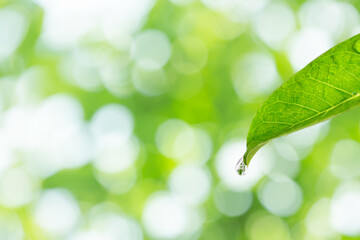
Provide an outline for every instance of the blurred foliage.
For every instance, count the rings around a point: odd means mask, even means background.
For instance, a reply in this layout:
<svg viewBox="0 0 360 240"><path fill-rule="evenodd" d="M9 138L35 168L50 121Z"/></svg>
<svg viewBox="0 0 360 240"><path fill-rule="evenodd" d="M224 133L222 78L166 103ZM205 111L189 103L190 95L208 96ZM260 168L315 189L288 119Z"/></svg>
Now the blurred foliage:
<svg viewBox="0 0 360 240"><path fill-rule="evenodd" d="M241 0L237 1L195 0L92 1L0 0L0 98L1 102L0 152L0 239L67 239L71 240L114 239L331 239L357 239L360 235L359 184L358 161L359 127L359 108L344 114L325 124L276 141L254 159L246 177L237 177L234 169L237 159L244 153L245 139L252 118L259 106L273 90L305 64L328 48L359 31L358 1ZM344 140L351 140L342 144L349 147L343 159L335 159L337 146Z"/></svg>

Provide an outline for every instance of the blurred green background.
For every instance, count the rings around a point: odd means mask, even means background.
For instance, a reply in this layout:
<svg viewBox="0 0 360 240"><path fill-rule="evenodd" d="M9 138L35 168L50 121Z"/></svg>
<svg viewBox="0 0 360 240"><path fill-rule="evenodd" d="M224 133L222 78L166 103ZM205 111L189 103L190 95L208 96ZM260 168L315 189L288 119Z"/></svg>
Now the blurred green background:
<svg viewBox="0 0 360 240"><path fill-rule="evenodd" d="M247 176L236 176L235 164L245 150L246 134L256 110L269 94L293 74L327 49L359 32L359 1L310 0L112 0L0 0L0 240L32 239L98 240L191 239L220 240L224 239L281 240L360 239L360 152L359 109L352 110L330 121L273 141L258 153L249 166Z"/></svg>

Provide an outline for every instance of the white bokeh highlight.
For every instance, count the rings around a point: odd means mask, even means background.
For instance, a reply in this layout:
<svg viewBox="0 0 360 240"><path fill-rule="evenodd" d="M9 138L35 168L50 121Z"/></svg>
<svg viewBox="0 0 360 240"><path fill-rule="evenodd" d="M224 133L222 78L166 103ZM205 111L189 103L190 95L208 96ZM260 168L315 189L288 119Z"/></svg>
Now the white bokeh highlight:
<svg viewBox="0 0 360 240"><path fill-rule="evenodd" d="M212 0L201 0L202 3L207 7L213 10L222 12L228 16L232 20L238 22L248 22L265 7L269 0L254 0L250 1L246 0L226 0L222 1Z"/></svg>
<svg viewBox="0 0 360 240"><path fill-rule="evenodd" d="M132 75L131 79L134 87L137 90L142 94L146 96L155 96L160 95L166 91L168 83L167 82L167 77L164 70L162 69L149 69L143 68L140 66L134 66L132 70Z"/></svg>
<svg viewBox="0 0 360 240"><path fill-rule="evenodd" d="M63 169L76 168L88 163L94 154L93 149L93 145L89 130L86 125L83 118L83 111L82 107L78 101L70 95L62 94L58 94L45 99L39 106L25 105L20 105L10 108L5 114L3 124L3 132L11 149L25 152L24 161L26 167L31 173L41 177L49 176Z"/></svg>
<svg viewBox="0 0 360 240"><path fill-rule="evenodd" d="M52 190L47 190L42 193L39 199L36 203L34 210L34 219L36 224L42 229L49 234L53 236L64 236L72 232L75 228L79 222L80 218L80 210L77 202L71 194L67 190L61 189L50 189Z"/></svg>
<svg viewBox="0 0 360 240"><path fill-rule="evenodd" d="M147 201L143 210L142 221L147 233L154 238L159 239L173 239L191 235L196 233L201 227L203 222L202 218L197 211L188 208L171 195L165 192L157 192L150 196Z"/></svg>
<svg viewBox="0 0 360 240"><path fill-rule="evenodd" d="M138 141L134 136L128 141L122 143L122 138L113 138L113 141L107 141L99 150L97 157L94 161L94 167L101 171L105 173L115 173L124 171L133 166L138 157L139 151L140 146Z"/></svg>
<svg viewBox="0 0 360 240"><path fill-rule="evenodd" d="M332 174L341 179L348 179L355 178L360 176L360 164L358 158L360 155L360 143L353 140L348 139L344 140L338 141L332 149L330 160L330 167Z"/></svg>
<svg viewBox="0 0 360 240"><path fill-rule="evenodd" d="M330 221L333 228L338 232L344 235L349 236L355 237L360 235L360 205L358 204L360 201L360 183L356 182L349 182L343 184L338 187L333 197L331 202L330 213Z"/></svg>
<svg viewBox="0 0 360 240"><path fill-rule="evenodd" d="M220 185L216 187L214 194L214 201L215 205L219 212L229 217L234 217L239 216L244 214L248 211L252 204L253 199L252 194L250 191L246 191L236 192L230 190Z"/></svg>
<svg viewBox="0 0 360 240"><path fill-rule="evenodd" d="M322 29L313 27L307 27L300 30L293 34L289 41L288 52L287 52L290 62L293 67L294 71L299 71L313 60L332 47L334 44L331 38L327 32Z"/></svg>
<svg viewBox="0 0 360 240"><path fill-rule="evenodd" d="M314 203L308 212L305 219L305 225L307 230L312 234L320 238L330 238L335 236L336 234L330 223L330 210L331 200L327 198L321 198Z"/></svg>
<svg viewBox="0 0 360 240"><path fill-rule="evenodd" d="M277 50L282 49L291 33L295 31L296 23L295 17L293 11L288 5L283 2L276 2L267 5L256 17L254 23L254 30L259 37L268 45L272 48Z"/></svg>
<svg viewBox="0 0 360 240"><path fill-rule="evenodd" d="M202 164L207 162L211 156L212 150L212 142L207 132L199 128L195 128L191 126L185 122L179 119L169 119L160 125L157 130L155 139L157 147L162 154L179 162L196 163Z"/></svg>
<svg viewBox="0 0 360 240"><path fill-rule="evenodd" d="M1 210L0 213L0 239L8 240L23 240L25 236L24 231L23 225L18 215L13 211L7 211Z"/></svg>
<svg viewBox="0 0 360 240"><path fill-rule="evenodd" d="M62 0L46 1L48 0L35 0L44 10L44 25L41 38L47 47L56 51L59 51L71 48L77 45L78 42L90 34L97 34L100 29L101 36L116 48L124 50L128 49L131 43L131 39L134 32L142 27L145 18L155 2L152 0L117 1L111 0L94 0L88 1L85 9L82 1Z"/></svg>
<svg viewBox="0 0 360 240"><path fill-rule="evenodd" d="M303 28L310 27L315 27L324 30L333 40L338 41L350 37L359 23L359 17L357 9L352 5L350 3L330 0L328 1L306 1L301 7L299 11L299 17L300 23Z"/></svg>
<svg viewBox="0 0 360 240"><path fill-rule="evenodd" d="M248 53L240 57L238 61L235 62L232 68L231 75L233 84L235 91L239 98L245 101L251 101L260 95L268 93L276 88L276 86L280 84L279 77L276 64L274 58L270 54L259 52L251 52L253 53Z"/></svg>
<svg viewBox="0 0 360 240"><path fill-rule="evenodd" d="M20 207L27 204L31 202L36 195L39 189L39 184L33 176L32 176L22 168L18 166L18 168L11 169L4 173L0 180L0 200L3 205L9 207Z"/></svg>
<svg viewBox="0 0 360 240"><path fill-rule="evenodd" d="M298 211L302 204L303 199L303 195L301 190L298 184L289 178L282 176L276 176L264 182L258 190L258 197L261 203L267 210L275 215L279 216L284 217L290 216L294 214Z"/></svg>
<svg viewBox="0 0 360 240"><path fill-rule="evenodd" d="M10 7L6 8L2 8L0 11L0 35L2 36L0 39L0 62L10 57L16 50L19 46L23 40L27 31L28 27L28 19L19 11L14 8L14 10Z"/></svg>
<svg viewBox="0 0 360 240"><path fill-rule="evenodd" d="M113 141L114 138L118 141L125 142L131 137L133 131L134 125L133 115L128 108L119 104L109 104L102 107L96 111L91 120L90 125L92 133L96 140L97 144L102 145L106 145L108 141Z"/></svg>
<svg viewBox="0 0 360 240"><path fill-rule="evenodd" d="M202 204L207 198L210 192L211 188L211 181L210 174L208 170L196 165L181 165L173 170L169 178L169 187L172 193L186 204L192 205L194 206Z"/></svg>
<svg viewBox="0 0 360 240"><path fill-rule="evenodd" d="M158 69L162 67L166 64L170 57L171 51L171 45L166 35L162 32L158 30L146 30L135 37L135 38L131 47L131 53L132 57L136 64L145 69L151 70Z"/></svg>
<svg viewBox="0 0 360 240"><path fill-rule="evenodd" d="M141 228L138 222L130 217L118 212L115 208L111 211L103 209L101 205L95 205L91 210L89 216L88 223L87 227L77 232L70 237L70 240L94 240L98 239L107 240L115 240L119 239L128 240L142 240L143 236Z"/></svg>

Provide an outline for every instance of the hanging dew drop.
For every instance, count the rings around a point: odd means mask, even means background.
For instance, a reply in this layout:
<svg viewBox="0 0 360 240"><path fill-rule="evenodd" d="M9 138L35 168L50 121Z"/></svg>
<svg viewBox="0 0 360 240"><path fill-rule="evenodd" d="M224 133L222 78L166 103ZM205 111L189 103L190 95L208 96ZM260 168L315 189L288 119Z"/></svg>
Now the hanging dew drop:
<svg viewBox="0 0 360 240"><path fill-rule="evenodd" d="M236 171L239 175L244 176L246 173L247 167L245 163L244 162L243 157L241 157L237 163L235 167Z"/></svg>

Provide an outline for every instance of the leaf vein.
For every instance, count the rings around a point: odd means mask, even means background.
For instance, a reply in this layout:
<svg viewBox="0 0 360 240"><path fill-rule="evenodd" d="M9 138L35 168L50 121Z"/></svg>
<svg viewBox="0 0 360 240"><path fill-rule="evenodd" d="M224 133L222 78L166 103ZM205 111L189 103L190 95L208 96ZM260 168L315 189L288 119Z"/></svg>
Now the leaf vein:
<svg viewBox="0 0 360 240"><path fill-rule="evenodd" d="M331 107L316 114L297 123L292 125L292 126L287 129L291 129L291 128L301 124L304 122L305 122L322 114L325 113L324 115L328 112L350 101L360 97L360 94L356 94L358 95L354 95L354 96L347 99Z"/></svg>
<svg viewBox="0 0 360 240"><path fill-rule="evenodd" d="M309 76L309 78L320 83L330 87L337 90L345 93L352 96L353 94L343 89L337 87L328 83L324 82L321 81L313 77Z"/></svg>
<svg viewBox="0 0 360 240"><path fill-rule="evenodd" d="M318 113L319 111L310 107L305 106L301 104L288 102L279 100L277 102L283 103L286 104L298 106L303 108L306 109L313 111Z"/></svg>

